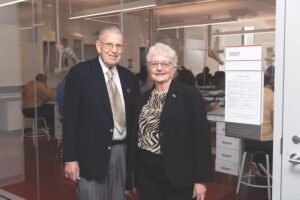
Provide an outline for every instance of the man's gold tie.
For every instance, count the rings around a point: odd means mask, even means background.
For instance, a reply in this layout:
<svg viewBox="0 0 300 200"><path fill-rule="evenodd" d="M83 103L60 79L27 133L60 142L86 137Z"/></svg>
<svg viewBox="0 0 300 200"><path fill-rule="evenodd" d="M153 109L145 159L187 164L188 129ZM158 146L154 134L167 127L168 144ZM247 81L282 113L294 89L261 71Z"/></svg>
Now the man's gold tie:
<svg viewBox="0 0 300 200"><path fill-rule="evenodd" d="M115 127L119 132L121 134L123 133L126 127L125 112L124 106L123 106L120 93L119 92L113 78L114 74L113 74L112 70L108 70L107 73L108 78L107 85L110 101L113 117Z"/></svg>

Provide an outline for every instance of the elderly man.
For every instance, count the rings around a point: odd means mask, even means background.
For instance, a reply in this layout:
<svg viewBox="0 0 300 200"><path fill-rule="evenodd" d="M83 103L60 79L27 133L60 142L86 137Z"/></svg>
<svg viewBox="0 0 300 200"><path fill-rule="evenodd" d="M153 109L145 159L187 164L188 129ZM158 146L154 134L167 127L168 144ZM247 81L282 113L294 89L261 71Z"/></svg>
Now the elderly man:
<svg viewBox="0 0 300 200"><path fill-rule="evenodd" d="M123 35L117 27L106 27L100 31L99 37L96 43L96 47L99 54L97 58L84 62L78 64L71 69L66 79L64 107L64 127L63 154L65 165L65 176L73 181L77 183L79 199L84 200L125 200L126 198L124 194L126 157L126 137L131 132L130 128L132 111L134 107L134 101L139 94L139 90L138 81L130 71L118 65L124 49Z"/></svg>

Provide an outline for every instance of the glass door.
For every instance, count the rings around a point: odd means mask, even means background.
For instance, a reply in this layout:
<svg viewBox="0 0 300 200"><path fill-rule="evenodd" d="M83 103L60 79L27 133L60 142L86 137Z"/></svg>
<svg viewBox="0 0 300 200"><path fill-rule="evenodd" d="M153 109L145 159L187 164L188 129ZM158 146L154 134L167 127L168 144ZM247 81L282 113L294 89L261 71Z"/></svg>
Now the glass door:
<svg viewBox="0 0 300 200"><path fill-rule="evenodd" d="M0 197L4 199L38 199L38 189L39 183L38 168L38 149L37 132L35 126L36 117L34 113L36 101L34 97L35 91L35 83L34 79L37 72L37 68L38 64L37 59L39 55L37 49L37 28L39 25L36 18L36 6L33 6L32 2L23 2L17 3L13 0L0 1L0 56L1 60L0 75L0 114L1 112L0 132ZM30 89L30 93L26 96L31 98L26 100L25 105L23 99L23 92L25 87ZM24 116L23 109L31 107L32 115Z"/></svg>

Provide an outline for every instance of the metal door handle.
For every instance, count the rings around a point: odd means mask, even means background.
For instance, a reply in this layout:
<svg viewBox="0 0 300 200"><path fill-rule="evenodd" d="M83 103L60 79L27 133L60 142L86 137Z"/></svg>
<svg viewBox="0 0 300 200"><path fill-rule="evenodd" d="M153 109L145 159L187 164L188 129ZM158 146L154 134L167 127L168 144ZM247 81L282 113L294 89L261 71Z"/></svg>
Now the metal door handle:
<svg viewBox="0 0 300 200"><path fill-rule="evenodd" d="M300 137L299 137L296 135L295 134L292 138L293 143L295 144L299 144L300 142Z"/></svg>
<svg viewBox="0 0 300 200"><path fill-rule="evenodd" d="M290 156L289 162L290 162L296 165L299 164L300 164L300 154L298 153L292 153Z"/></svg>

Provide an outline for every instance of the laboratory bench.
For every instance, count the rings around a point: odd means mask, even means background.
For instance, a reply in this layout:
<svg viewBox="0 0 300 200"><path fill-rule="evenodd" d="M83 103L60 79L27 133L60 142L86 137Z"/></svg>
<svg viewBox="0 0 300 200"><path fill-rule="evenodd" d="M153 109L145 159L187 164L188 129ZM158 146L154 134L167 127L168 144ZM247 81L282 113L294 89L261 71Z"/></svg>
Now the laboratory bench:
<svg viewBox="0 0 300 200"><path fill-rule="evenodd" d="M217 107L217 108L207 113L207 118L211 123L215 124L215 129L216 139L215 146L215 170L223 173L238 176L239 172L239 166L243 149L242 148L242 142L240 138L229 137L225 135L225 114L224 116L225 111L224 107Z"/></svg>

